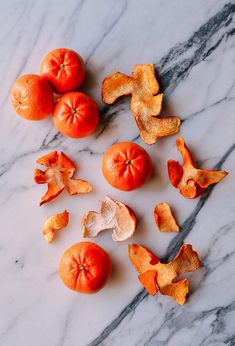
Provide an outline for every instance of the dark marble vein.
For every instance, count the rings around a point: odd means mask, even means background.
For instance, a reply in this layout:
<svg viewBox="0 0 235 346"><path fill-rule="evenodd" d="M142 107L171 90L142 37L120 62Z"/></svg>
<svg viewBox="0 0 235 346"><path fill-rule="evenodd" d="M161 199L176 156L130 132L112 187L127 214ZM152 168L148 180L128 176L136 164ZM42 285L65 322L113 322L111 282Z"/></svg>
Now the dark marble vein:
<svg viewBox="0 0 235 346"><path fill-rule="evenodd" d="M112 331L117 328L122 321L129 313L133 312L138 305L148 296L148 294L145 290L141 290L141 292L135 296L133 300L128 305L125 309L123 309L119 316L110 323L102 332L97 338L87 345L88 346L94 346L98 345L107 338Z"/></svg>
<svg viewBox="0 0 235 346"><path fill-rule="evenodd" d="M58 132L47 142L47 140L50 134L50 130L47 135L45 137L39 149L40 150L42 150L48 147L53 143L59 140L63 141L64 139L64 135L63 137L62 133Z"/></svg>
<svg viewBox="0 0 235 346"><path fill-rule="evenodd" d="M180 233L176 235L169 245L167 249L167 256L162 260L167 262L168 261L175 257L178 252L181 245L183 245L185 239L190 232L193 228L196 222L196 218L209 198L216 185L212 185L207 191L199 200L194 210L184 222L181 227ZM137 306L149 295L145 290L143 290L135 296L131 303L126 306L122 311L119 316L110 323L97 338L87 345L90 346L94 346L99 345L103 341L110 335L113 330L115 330L122 321L127 316L134 311ZM235 142L229 148L213 168L214 170L220 170L227 159L235 149Z"/></svg>
<svg viewBox="0 0 235 346"><path fill-rule="evenodd" d="M122 99L117 101L115 107L111 106L104 106L104 107L100 112L100 122L97 135L96 134L96 138L99 138L113 119L115 119L121 111L126 110L128 107L127 103Z"/></svg>
<svg viewBox="0 0 235 346"><path fill-rule="evenodd" d="M228 102L235 100L235 97L230 97L226 96L218 100L211 104L207 105L207 106L202 108L196 112L191 114L184 119L182 119L182 123L184 123L189 120L200 114L221 104L221 103Z"/></svg>
<svg viewBox="0 0 235 346"><path fill-rule="evenodd" d="M231 346L235 346L235 332L233 335L229 337L224 340L225 345Z"/></svg>
<svg viewBox="0 0 235 346"><path fill-rule="evenodd" d="M176 45L158 62L155 65L157 72L159 83L163 91L168 95L173 92L180 82L186 79L194 67L209 57L220 45L223 40L227 40L235 34L235 30L232 22L235 11L235 4L231 3L227 3L221 10L208 20L208 22L200 27L187 41ZM103 123L101 133L105 130L107 126L118 114L120 105L116 104L111 107L105 106L101 113L102 113ZM125 100L121 103L123 108L126 103L126 109L128 106L129 100ZM186 54L192 51L190 57L185 58ZM109 113L109 108L113 109L111 113Z"/></svg>
<svg viewBox="0 0 235 346"><path fill-rule="evenodd" d="M178 314L178 308L173 308L169 313L167 317L167 313L163 322L161 326L156 329L149 338L143 345L158 345L157 336L163 326L171 324L173 327L167 337L162 342L162 344L167 345L175 336L180 330L185 328L189 329L197 323L202 323L208 318L214 317L212 324L212 331L203 339L200 345L206 345L210 344L208 337L221 333L225 328L224 318L226 314L235 310L235 301L233 301L225 306L220 306L207 310L203 311L199 313L194 313L190 311L186 310L182 310ZM217 345L215 342L213 345Z"/></svg>
<svg viewBox="0 0 235 346"><path fill-rule="evenodd" d="M211 18L195 32L193 34L188 41L179 44L173 47L166 56L162 58L160 62L155 65L160 72L160 82L164 90L168 88L168 93L173 91L177 87L180 82L188 76L194 66L197 65L211 55L225 37L226 40L234 34L234 28L225 30L232 22L233 16L235 12L235 4L228 3L217 13ZM190 58L184 58L184 54L193 48ZM182 59L178 59L181 55ZM171 67L167 67L169 63ZM175 60L175 63L171 63Z"/></svg>

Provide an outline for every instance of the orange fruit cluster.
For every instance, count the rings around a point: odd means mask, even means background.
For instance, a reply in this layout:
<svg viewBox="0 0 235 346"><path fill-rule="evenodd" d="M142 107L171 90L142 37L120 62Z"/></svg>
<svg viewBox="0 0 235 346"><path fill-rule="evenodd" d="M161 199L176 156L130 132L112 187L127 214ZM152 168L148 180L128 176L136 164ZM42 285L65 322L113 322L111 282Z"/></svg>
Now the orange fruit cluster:
<svg viewBox="0 0 235 346"><path fill-rule="evenodd" d="M41 75L31 74L24 75L16 79L11 91L11 99L13 107L19 115L28 120L41 120L52 113L52 118L56 129L66 136L74 138L80 138L88 135L95 131L99 121L99 111L96 102L89 96L81 92L76 91L83 83L85 79L85 66L83 60L79 54L72 50L63 48L59 48L49 52L44 58L41 64L40 71ZM53 92L60 94L64 94L54 103L54 97Z"/></svg>

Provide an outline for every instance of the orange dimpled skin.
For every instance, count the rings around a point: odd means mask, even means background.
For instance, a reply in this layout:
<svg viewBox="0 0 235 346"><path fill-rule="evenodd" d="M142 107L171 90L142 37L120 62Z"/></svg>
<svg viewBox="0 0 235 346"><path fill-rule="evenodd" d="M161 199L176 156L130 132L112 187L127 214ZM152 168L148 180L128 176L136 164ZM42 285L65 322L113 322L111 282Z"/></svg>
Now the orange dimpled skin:
<svg viewBox="0 0 235 346"><path fill-rule="evenodd" d="M130 191L142 186L151 175L152 173L152 162L147 152L140 146L134 143L130 142L120 142L111 146L106 152L103 157L102 166L102 171L105 178L109 184L118 189L126 191Z"/></svg>
<svg viewBox="0 0 235 346"><path fill-rule="evenodd" d="M12 88L11 93L11 101L14 108L17 113L24 118L28 120L39 120L43 119L48 116L51 112L53 107L54 99L52 90L47 80L40 76L33 74L28 74L17 78Z"/></svg>
<svg viewBox="0 0 235 346"><path fill-rule="evenodd" d="M44 58L41 63L40 70L41 75L45 77L49 81L52 86L54 91L59 94L77 89L83 84L85 77L85 66L83 60L79 54L72 50L64 48L59 48L49 52Z"/></svg>
<svg viewBox="0 0 235 346"><path fill-rule="evenodd" d="M53 109L52 115L54 124L58 131L59 131L66 136L73 138L81 138L86 136L92 133L96 128L98 124L99 120L99 114L98 107L95 101L91 98L85 94L80 92L72 92L62 95L56 103Z"/></svg>
<svg viewBox="0 0 235 346"><path fill-rule="evenodd" d="M67 250L65 252L62 257L59 270L61 279L67 287L71 289L82 293L91 294L98 292L99 290L103 288L111 274L112 268L112 264L108 254L107 255L106 251L96 244L91 242L81 242L74 245Z"/></svg>

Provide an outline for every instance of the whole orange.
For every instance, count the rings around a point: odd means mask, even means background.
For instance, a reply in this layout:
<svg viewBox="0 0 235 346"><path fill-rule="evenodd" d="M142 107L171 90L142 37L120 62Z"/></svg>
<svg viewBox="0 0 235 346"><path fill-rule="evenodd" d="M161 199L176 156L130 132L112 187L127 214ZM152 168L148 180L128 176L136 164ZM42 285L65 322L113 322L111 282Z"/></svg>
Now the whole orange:
<svg viewBox="0 0 235 346"><path fill-rule="evenodd" d="M102 171L105 178L109 184L116 188L121 190L128 191L135 189L143 185L146 181L152 174L152 162L147 152L140 146L134 143L130 142L120 142L111 146L106 152L103 157L102 164Z"/></svg>
<svg viewBox="0 0 235 346"><path fill-rule="evenodd" d="M40 70L41 75L45 77L51 84L55 92L60 94L66 92L74 90L80 87L84 81L85 77L85 66L83 60L79 54L72 50L64 48L59 48L51 51L45 56L41 63Z"/></svg>
<svg viewBox="0 0 235 346"><path fill-rule="evenodd" d="M103 288L111 274L112 268L112 264L109 256L103 248L94 243L90 242L81 242L72 246L66 250L61 259L59 268L60 276L65 285L71 289L79 292L84 293L90 294L98 292L102 288Z"/></svg>
<svg viewBox="0 0 235 346"><path fill-rule="evenodd" d="M95 101L91 98L85 94L80 92L70 92L61 96L55 104L53 109L52 116L54 124L58 131L65 135L69 137L76 138L80 138L88 135L92 133L96 128L99 121L99 114L98 107Z"/></svg>
<svg viewBox="0 0 235 346"><path fill-rule="evenodd" d="M16 79L11 91L11 101L14 108L19 115L26 119L31 120L40 120L48 116L51 112L53 107L54 99L52 90L48 82L43 77L33 74L28 74L20 77Z"/></svg>

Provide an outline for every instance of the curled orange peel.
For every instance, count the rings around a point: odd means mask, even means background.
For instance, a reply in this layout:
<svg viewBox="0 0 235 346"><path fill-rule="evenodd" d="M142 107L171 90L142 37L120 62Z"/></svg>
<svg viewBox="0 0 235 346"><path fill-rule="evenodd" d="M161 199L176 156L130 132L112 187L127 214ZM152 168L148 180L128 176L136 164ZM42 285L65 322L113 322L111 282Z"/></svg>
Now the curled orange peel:
<svg viewBox="0 0 235 346"><path fill-rule="evenodd" d="M159 118L151 116L149 116L135 115L135 119L137 126L139 129L141 138L146 144L151 145L155 143L158 138L164 137L176 134L179 130L180 125L181 123L180 118L175 116L171 116L163 118Z"/></svg>
<svg viewBox="0 0 235 346"><path fill-rule="evenodd" d="M155 78L154 65L152 64L148 64L144 65L138 64L135 66L131 77L119 72L113 74L104 79L102 86L102 97L104 102L108 104L113 104L118 98L122 96L131 94L132 95L130 107L134 114L146 116L156 116L160 114L162 108L162 104L163 94L158 94L159 90L159 86L156 77Z"/></svg>
<svg viewBox="0 0 235 346"><path fill-rule="evenodd" d="M140 131L140 135L144 142L150 145L155 143L158 138L175 134L179 131L180 123L180 118L174 116L162 118L155 118L160 115L162 109L163 93L159 94L159 85L155 75L154 66L153 64L136 64L133 70L131 77L119 72L112 74L104 79L102 85L102 98L104 103L112 104L120 97L126 95L131 95L130 109L132 110L137 126Z"/></svg>
<svg viewBox="0 0 235 346"><path fill-rule="evenodd" d="M217 183L223 179L228 173L226 171L206 170L198 169L196 168L191 155L184 141L183 137L177 137L176 144L177 148L181 154L183 159L183 164L181 165L178 161L172 160L168 160L168 172L169 178L173 186L179 189L181 194L185 197L191 199L195 198L203 194L208 187L213 184Z"/></svg>
<svg viewBox="0 0 235 346"><path fill-rule="evenodd" d="M123 241L129 238L133 235L136 230L137 222L136 216L132 210L122 202L113 200L107 196L104 201L100 201L100 212L98 213L94 211L88 211L83 217L81 222L83 231L83 237L95 237L101 232L105 230L112 230L112 239L115 241Z"/></svg>
<svg viewBox="0 0 235 346"><path fill-rule="evenodd" d="M34 174L34 179L37 184L48 184L48 190L42 198L40 202L40 206L44 204L49 202L54 199L65 189L66 189L69 195L73 195L81 193L87 193L92 190L92 186L87 181L79 179L72 179L76 169L76 167L72 161L62 152L58 154L56 150L47 154L38 159L36 163L49 167L44 171L39 169L35 169Z"/></svg>
<svg viewBox="0 0 235 346"><path fill-rule="evenodd" d="M136 269L140 274L139 279L145 288L151 295L155 295L159 290L161 294L170 296L181 305L185 303L187 295L189 291L189 281L185 278L175 281L179 275L196 270L202 266L201 262L196 251L193 250L191 244L184 244L180 249L176 257L170 262L165 264L160 262L158 258L146 248L140 245L134 244L129 245L129 257Z"/></svg>
<svg viewBox="0 0 235 346"><path fill-rule="evenodd" d="M170 206L166 203L159 203L161 204L156 205L154 211L154 215L156 223L158 227L161 232L177 232L179 231L179 227L176 222L172 214L172 212Z"/></svg>
<svg viewBox="0 0 235 346"><path fill-rule="evenodd" d="M46 219L43 229L43 235L48 243L50 243L53 241L55 234L55 232L62 229L63 228L67 227L69 220L69 214L67 210L64 211L64 212L50 216Z"/></svg>

